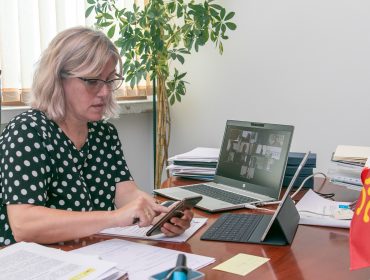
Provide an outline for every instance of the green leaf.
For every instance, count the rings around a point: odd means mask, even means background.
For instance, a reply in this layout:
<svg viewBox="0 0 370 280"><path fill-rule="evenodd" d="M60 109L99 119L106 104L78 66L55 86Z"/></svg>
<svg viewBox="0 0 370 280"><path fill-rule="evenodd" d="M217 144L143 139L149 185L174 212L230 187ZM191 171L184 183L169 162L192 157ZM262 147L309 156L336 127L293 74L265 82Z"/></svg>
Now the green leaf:
<svg viewBox="0 0 370 280"><path fill-rule="evenodd" d="M235 30L237 26L236 25L236 24L231 22L227 22L225 23L227 27L231 30Z"/></svg>
<svg viewBox="0 0 370 280"><path fill-rule="evenodd" d="M222 56L223 53L223 45L221 41L219 44L219 51Z"/></svg>
<svg viewBox="0 0 370 280"><path fill-rule="evenodd" d="M94 0L87 0L88 3L92 5L95 4L96 1Z"/></svg>
<svg viewBox="0 0 370 280"><path fill-rule="evenodd" d="M177 59L182 63L180 64L184 64L185 60L183 56L179 55L177 55Z"/></svg>
<svg viewBox="0 0 370 280"><path fill-rule="evenodd" d="M136 83L136 78L137 77L133 76L130 82L130 87L133 88L135 87Z"/></svg>
<svg viewBox="0 0 370 280"><path fill-rule="evenodd" d="M175 96L173 95L172 95L169 100L171 106L174 104L175 100Z"/></svg>
<svg viewBox="0 0 370 280"><path fill-rule="evenodd" d="M111 38L114 36L116 27L114 24L113 26L111 26L107 33L107 35L110 39Z"/></svg>
<svg viewBox="0 0 370 280"><path fill-rule="evenodd" d="M236 12L231 12L228 14L227 15L224 20L227 21L234 17L235 13Z"/></svg>
<svg viewBox="0 0 370 280"><path fill-rule="evenodd" d="M104 18L113 20L113 16L108 13L103 13Z"/></svg>
<svg viewBox="0 0 370 280"><path fill-rule="evenodd" d="M226 11L223 7L220 12L220 17L223 18L225 17Z"/></svg>
<svg viewBox="0 0 370 280"><path fill-rule="evenodd" d="M221 30L224 34L226 31L226 26L227 25L223 24L221 26Z"/></svg>
<svg viewBox="0 0 370 280"><path fill-rule="evenodd" d="M176 95L175 95L178 102L181 102L181 95L177 93Z"/></svg>
<svg viewBox="0 0 370 280"><path fill-rule="evenodd" d="M215 9L211 9L210 12L211 16L216 17L218 17L219 14L218 13Z"/></svg>
<svg viewBox="0 0 370 280"><path fill-rule="evenodd" d="M94 8L94 6L90 6L85 12L85 16L86 18L89 17L89 16Z"/></svg>
<svg viewBox="0 0 370 280"><path fill-rule="evenodd" d="M181 18L183 15L183 7L180 5L178 5L177 12L176 16L178 17L176 18Z"/></svg>
<svg viewBox="0 0 370 280"><path fill-rule="evenodd" d="M211 4L210 6L216 9L221 10L223 9L223 7L217 4Z"/></svg>
<svg viewBox="0 0 370 280"><path fill-rule="evenodd" d="M167 6L170 13L173 13L175 10L176 9L175 2L170 2Z"/></svg>
<svg viewBox="0 0 370 280"><path fill-rule="evenodd" d="M176 78L180 79L184 78L186 76L187 72L181 74Z"/></svg>
<svg viewBox="0 0 370 280"><path fill-rule="evenodd" d="M109 26L114 22L110 21L105 21L107 22L102 22L100 25L100 27L108 27Z"/></svg>

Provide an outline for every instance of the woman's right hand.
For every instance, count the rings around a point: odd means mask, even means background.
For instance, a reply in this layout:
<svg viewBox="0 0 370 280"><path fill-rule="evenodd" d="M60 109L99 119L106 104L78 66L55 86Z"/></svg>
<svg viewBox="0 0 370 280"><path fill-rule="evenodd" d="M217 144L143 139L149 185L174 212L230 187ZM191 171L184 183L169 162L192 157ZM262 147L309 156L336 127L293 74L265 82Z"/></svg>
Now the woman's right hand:
<svg viewBox="0 0 370 280"><path fill-rule="evenodd" d="M119 209L115 210L117 222L116 223L118 227L127 226L135 224L139 224L139 227L143 227L151 225L154 218L162 213L166 213L170 210L166 207L155 203L154 199L142 196L139 196L134 200Z"/></svg>

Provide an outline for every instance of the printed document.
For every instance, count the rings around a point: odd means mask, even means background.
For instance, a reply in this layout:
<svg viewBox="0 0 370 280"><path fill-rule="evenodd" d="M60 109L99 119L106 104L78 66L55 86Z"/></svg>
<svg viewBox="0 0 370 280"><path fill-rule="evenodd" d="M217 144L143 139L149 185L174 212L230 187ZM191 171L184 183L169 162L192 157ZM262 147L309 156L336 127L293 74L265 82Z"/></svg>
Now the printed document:
<svg viewBox="0 0 370 280"><path fill-rule="evenodd" d="M184 242L188 240L194 233L206 223L207 218L193 218L190 228L186 230L183 234L173 237L167 237L163 234L160 234L148 237L146 233L152 226L144 227L140 227L136 225L124 227L119 227L106 229L100 232L100 234L118 236L130 237L135 238L155 240L161 241L174 242Z"/></svg>
<svg viewBox="0 0 370 280"><path fill-rule="evenodd" d="M345 228L349 228L351 220L353 213L353 211L349 209L349 202L341 202L329 200L322 197L317 194L310 189L302 198L296 205L298 211L300 216L299 224L313 225L335 227Z"/></svg>
<svg viewBox="0 0 370 280"><path fill-rule="evenodd" d="M74 250L75 253L98 256L104 260L117 263L117 268L128 272L128 276L130 280L138 280L149 279L150 276L175 267L177 258L179 253L185 254L187 259L187 266L193 270L197 270L214 262L214 258L198 255L183 252L129 241L116 239L111 239Z"/></svg>
<svg viewBox="0 0 370 280"><path fill-rule="evenodd" d="M170 158L169 157L169 161L192 161L213 162L217 162L218 160L220 150L216 148L215 148L198 147L188 152L174 156Z"/></svg>
<svg viewBox="0 0 370 280"><path fill-rule="evenodd" d="M85 280L98 279L103 279L102 276L114 277L119 273L115 268L115 263L100 260L92 256L86 256L82 257L78 254L47 247L34 243L20 242L7 247L0 250L0 279L30 279L34 280L41 279L63 279L76 280L81 279Z"/></svg>

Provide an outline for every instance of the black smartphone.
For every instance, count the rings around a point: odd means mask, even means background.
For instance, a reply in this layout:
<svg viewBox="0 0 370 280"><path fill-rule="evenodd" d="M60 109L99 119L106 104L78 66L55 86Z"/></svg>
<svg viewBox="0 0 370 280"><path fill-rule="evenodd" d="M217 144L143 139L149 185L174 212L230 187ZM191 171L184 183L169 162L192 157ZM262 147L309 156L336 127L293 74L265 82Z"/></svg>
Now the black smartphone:
<svg viewBox="0 0 370 280"><path fill-rule="evenodd" d="M172 217L177 217L181 218L185 209L190 209L194 207L202 198L202 196L191 196L193 197L188 197L183 199L180 201L167 213L157 222L146 232L146 236L156 235L161 233L161 228L163 224L170 221Z"/></svg>

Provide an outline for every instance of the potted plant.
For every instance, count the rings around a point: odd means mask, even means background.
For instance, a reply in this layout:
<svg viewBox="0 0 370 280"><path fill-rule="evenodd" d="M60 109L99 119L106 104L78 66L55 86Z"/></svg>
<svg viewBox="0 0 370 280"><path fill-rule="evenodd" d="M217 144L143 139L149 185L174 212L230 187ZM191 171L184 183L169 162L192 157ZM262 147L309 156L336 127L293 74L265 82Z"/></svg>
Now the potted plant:
<svg viewBox="0 0 370 280"><path fill-rule="evenodd" d="M231 20L235 13L226 11L223 7L217 4L212 0L194 1L174 0L170 1L156 0L151 0L142 9L134 4L132 10L118 8L114 0L86 0L90 5L85 12L87 18L94 9L96 16L96 26L106 31L107 37L114 38L117 33L119 38L114 41L124 59L123 71L125 79L133 87L148 76L153 83L153 98L156 136L155 153L155 187L159 188L164 167L167 162L171 123L169 105L179 102L186 92L186 83L184 79L187 73L182 73L175 67L170 67L170 62L177 61L184 65L186 55L190 54L192 50L198 51L200 47L211 41L218 48L219 54L223 53L223 40L228 39L227 32L236 29L236 25Z"/></svg>

